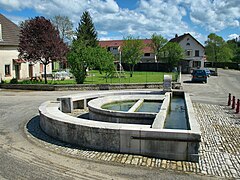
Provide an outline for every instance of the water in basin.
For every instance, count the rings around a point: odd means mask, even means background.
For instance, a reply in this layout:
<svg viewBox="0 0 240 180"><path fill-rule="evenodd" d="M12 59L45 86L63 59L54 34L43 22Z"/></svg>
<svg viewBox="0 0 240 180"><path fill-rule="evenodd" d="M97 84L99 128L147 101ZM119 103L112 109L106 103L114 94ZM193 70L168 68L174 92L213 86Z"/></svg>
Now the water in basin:
<svg viewBox="0 0 240 180"><path fill-rule="evenodd" d="M186 108L185 104L184 99L183 97L177 97L179 96L174 97L174 95L171 101L171 108L166 118L164 128L167 129L178 129L189 130L189 125L188 120L186 114Z"/></svg>
<svg viewBox="0 0 240 180"><path fill-rule="evenodd" d="M162 103L163 102L151 101L144 101L137 111L138 112L149 112L158 113L160 110Z"/></svg>
<svg viewBox="0 0 240 180"><path fill-rule="evenodd" d="M115 102L106 104L101 107L104 109L119 111L123 111L127 112L136 102L137 101L123 101L121 102Z"/></svg>

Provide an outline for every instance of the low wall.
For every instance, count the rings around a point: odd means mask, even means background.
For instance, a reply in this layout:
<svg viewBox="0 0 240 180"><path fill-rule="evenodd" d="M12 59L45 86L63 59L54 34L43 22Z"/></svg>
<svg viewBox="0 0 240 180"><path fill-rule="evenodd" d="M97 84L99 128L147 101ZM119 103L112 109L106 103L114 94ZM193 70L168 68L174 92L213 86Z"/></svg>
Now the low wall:
<svg viewBox="0 0 240 180"><path fill-rule="evenodd" d="M162 89L163 87L163 83L140 83L132 84L134 83L130 84L85 84L65 85L59 85L39 84L0 84L0 88L5 89L13 89L28 90L32 90L51 91L57 91L76 90L107 90L126 89ZM181 86L181 83L177 82L173 82L172 84L173 88Z"/></svg>
<svg viewBox="0 0 240 180"><path fill-rule="evenodd" d="M198 161L198 153L199 143L201 139L200 132L201 131L162 129L154 129L150 128L150 125L128 124L124 124L104 122L72 117L64 113L59 110L60 102L48 102L43 103L39 108L40 116L40 126L44 132L53 137L62 141L84 147L102 151L126 153L145 155L153 157L177 160ZM132 91L128 93L134 93ZM98 94L94 96L100 96Z"/></svg>
<svg viewBox="0 0 240 180"><path fill-rule="evenodd" d="M63 113L58 110L59 104L50 102L46 102L39 107L40 117L40 125L44 132L53 137L62 141L84 147L104 151L137 154L145 155L153 157L177 160L198 161L198 146L200 139L200 135L197 133L191 133L187 130L151 129L150 126L144 125L134 125L110 123L88 120L69 116Z"/></svg>

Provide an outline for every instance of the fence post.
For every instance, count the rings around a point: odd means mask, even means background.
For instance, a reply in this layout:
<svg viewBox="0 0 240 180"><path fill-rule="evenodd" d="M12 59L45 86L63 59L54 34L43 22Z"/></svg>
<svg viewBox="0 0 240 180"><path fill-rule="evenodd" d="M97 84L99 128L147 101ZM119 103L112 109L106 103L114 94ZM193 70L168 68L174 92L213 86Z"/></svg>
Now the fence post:
<svg viewBox="0 0 240 180"><path fill-rule="evenodd" d="M236 113L239 113L240 107L240 100L238 98L237 102Z"/></svg>
<svg viewBox="0 0 240 180"><path fill-rule="evenodd" d="M233 96L232 103L232 109L235 109L235 96Z"/></svg>
<svg viewBox="0 0 240 180"><path fill-rule="evenodd" d="M232 105L231 104L231 93L229 93L228 100L228 106Z"/></svg>

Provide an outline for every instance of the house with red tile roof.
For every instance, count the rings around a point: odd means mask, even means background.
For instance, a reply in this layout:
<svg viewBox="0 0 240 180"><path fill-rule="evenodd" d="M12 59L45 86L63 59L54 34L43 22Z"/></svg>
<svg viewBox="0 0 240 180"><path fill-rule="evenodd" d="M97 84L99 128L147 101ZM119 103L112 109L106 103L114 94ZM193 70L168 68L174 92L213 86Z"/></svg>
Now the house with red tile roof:
<svg viewBox="0 0 240 180"><path fill-rule="evenodd" d="M182 68L182 72L188 73L194 68L199 68L197 67L203 68L204 66L204 62L206 61L205 54L205 47L190 34L188 33L180 36L176 35L174 39L173 37L169 42L173 42L177 43L183 48L184 52L184 57L181 62L180 64ZM123 47L124 40L110 40L106 41L99 41L99 45L106 48L115 55L118 55L121 50L122 45ZM143 48L144 54L140 63L143 62L143 63L152 62L157 62L155 54L153 50L149 45L153 41L150 39L142 39L142 40L145 45L144 50Z"/></svg>
<svg viewBox="0 0 240 180"><path fill-rule="evenodd" d="M124 40L110 40L106 41L99 41L99 45L104 48L105 48L109 51L113 53L114 55L118 55L120 53L121 49L122 45L123 47ZM156 58L155 54L152 49L149 45L153 41L150 39L140 39L143 43L146 46L143 49L144 55L143 55L141 60L140 63L143 62L143 63L150 62L156 62Z"/></svg>
<svg viewBox="0 0 240 180"><path fill-rule="evenodd" d="M10 80L13 78L22 79L26 79L37 76L41 76L42 73L43 75L43 64L39 63L34 63L34 64L18 58L19 53L18 50L19 38L20 28L15 24L1 14L0 15L0 80ZM50 63L47 67L47 74L51 74L52 72L52 66Z"/></svg>
<svg viewBox="0 0 240 180"><path fill-rule="evenodd" d="M203 68L204 66L204 62L206 61L205 54L205 47L190 34L188 33L187 33L180 36L176 35L174 39L173 37L169 42L175 42L177 43L183 48L184 52L184 57L182 61L181 62L182 72L189 73L190 73L191 69L198 68Z"/></svg>

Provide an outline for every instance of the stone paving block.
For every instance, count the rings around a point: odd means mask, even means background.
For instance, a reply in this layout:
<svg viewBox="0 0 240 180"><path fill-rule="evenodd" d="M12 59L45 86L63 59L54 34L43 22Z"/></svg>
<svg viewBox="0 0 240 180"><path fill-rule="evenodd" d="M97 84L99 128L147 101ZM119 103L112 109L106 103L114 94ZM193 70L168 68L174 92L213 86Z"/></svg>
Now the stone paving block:
<svg viewBox="0 0 240 180"><path fill-rule="evenodd" d="M131 164L136 165L138 164L139 158L137 157L133 157Z"/></svg>

